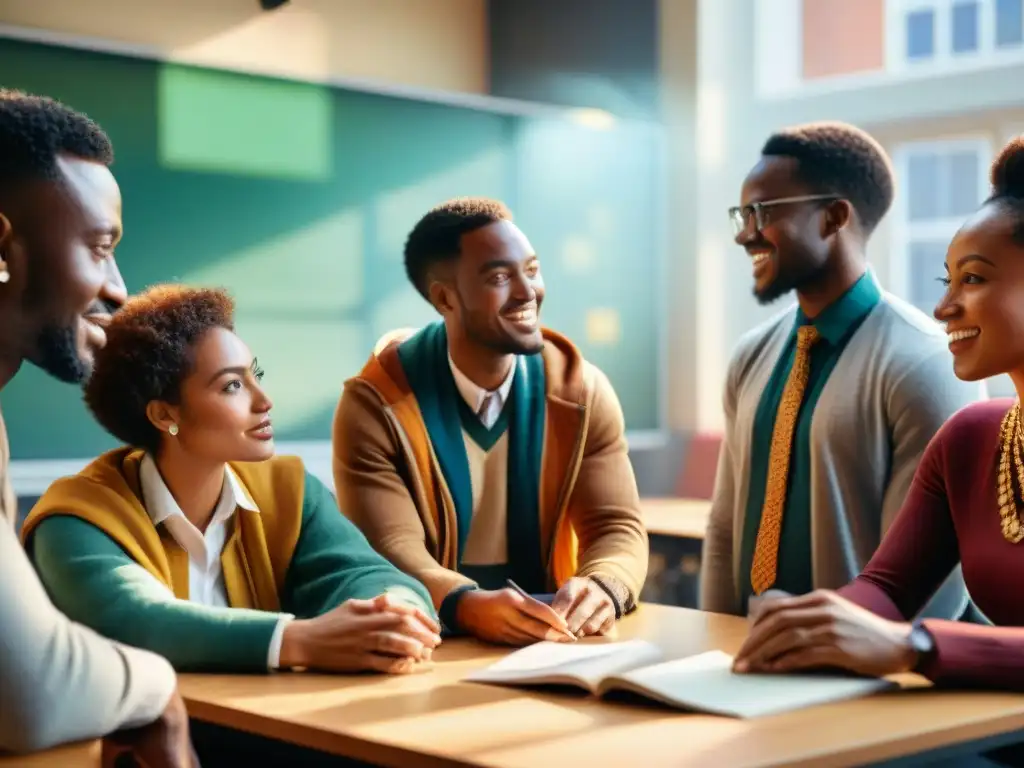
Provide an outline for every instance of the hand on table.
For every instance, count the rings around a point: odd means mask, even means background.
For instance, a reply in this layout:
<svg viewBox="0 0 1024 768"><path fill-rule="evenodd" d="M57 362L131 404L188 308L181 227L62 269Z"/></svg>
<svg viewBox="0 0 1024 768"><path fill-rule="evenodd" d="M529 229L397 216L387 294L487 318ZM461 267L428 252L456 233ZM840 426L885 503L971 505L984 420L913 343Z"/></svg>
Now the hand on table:
<svg viewBox="0 0 1024 768"><path fill-rule="evenodd" d="M188 714L180 694L176 690L161 716L149 725L112 734L107 738L105 747L112 747L115 754L130 754L130 762L119 760L117 764L128 764L145 768L200 768L200 763L193 750L190 738Z"/></svg>
<svg viewBox="0 0 1024 768"><path fill-rule="evenodd" d="M755 623L760 613L760 606L766 601L781 597L791 597L792 595L784 590L776 589L769 589L760 595L750 597L748 601L748 611L747 618L751 623Z"/></svg>
<svg viewBox="0 0 1024 768"><path fill-rule="evenodd" d="M456 611L456 622L463 630L485 641L509 645L526 645L545 640L572 642L575 638L570 632L563 618L549 606L537 600L523 595L511 588L496 590L474 590L465 592L459 599Z"/></svg>
<svg viewBox="0 0 1024 768"><path fill-rule="evenodd" d="M349 600L331 611L315 618L291 621L285 628L280 657L282 667L304 667L337 672L372 671L391 673L405 673L419 670L432 658L432 652L441 642L439 624L419 608L399 601L387 595L381 595L371 600Z"/></svg>
<svg viewBox="0 0 1024 768"><path fill-rule="evenodd" d="M820 590L801 596L765 596L757 603L756 616L752 610L750 633L734 659L734 672L781 673L823 668L837 668L864 675L879 676L908 671L916 664L916 654L909 640L912 625L886 620L830 591Z"/></svg>
<svg viewBox="0 0 1024 768"><path fill-rule="evenodd" d="M579 637L598 634L614 636L616 616L615 605L608 593L592 580L584 577L572 577L556 593L551 607L558 615L564 618L570 632Z"/></svg>

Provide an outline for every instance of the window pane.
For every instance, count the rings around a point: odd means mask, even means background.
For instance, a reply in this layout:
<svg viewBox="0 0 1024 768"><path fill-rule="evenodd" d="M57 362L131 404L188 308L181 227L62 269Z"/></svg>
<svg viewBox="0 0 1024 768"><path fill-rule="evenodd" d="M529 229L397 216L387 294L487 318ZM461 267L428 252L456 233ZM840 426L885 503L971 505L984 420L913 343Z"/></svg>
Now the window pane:
<svg viewBox="0 0 1024 768"><path fill-rule="evenodd" d="M927 240L925 241L912 241L908 248L909 290L908 301L930 315L945 292L945 287L939 280L946 273L943 266L947 250L948 240Z"/></svg>
<svg viewBox="0 0 1024 768"><path fill-rule="evenodd" d="M940 202L940 195L943 189L941 175L941 157L931 152L918 152L911 155L907 167L907 177L906 181L909 218L910 222L932 220L940 217L943 212Z"/></svg>
<svg viewBox="0 0 1024 768"><path fill-rule="evenodd" d="M979 159L976 151L960 151L949 154L947 158L947 174L943 184L944 197L946 204L944 214L957 217L968 215L977 209L981 201L979 197Z"/></svg>
<svg viewBox="0 0 1024 768"><path fill-rule="evenodd" d="M978 50L978 3L974 2L957 2L952 7L952 50L956 53Z"/></svg>
<svg viewBox="0 0 1024 768"><path fill-rule="evenodd" d="M930 58L934 52L934 10L920 10L908 14L906 18L906 36L907 58L911 59L924 58Z"/></svg>
<svg viewBox="0 0 1024 768"><path fill-rule="evenodd" d="M996 0L996 46L1012 46L1021 44L1024 40L1024 0Z"/></svg>

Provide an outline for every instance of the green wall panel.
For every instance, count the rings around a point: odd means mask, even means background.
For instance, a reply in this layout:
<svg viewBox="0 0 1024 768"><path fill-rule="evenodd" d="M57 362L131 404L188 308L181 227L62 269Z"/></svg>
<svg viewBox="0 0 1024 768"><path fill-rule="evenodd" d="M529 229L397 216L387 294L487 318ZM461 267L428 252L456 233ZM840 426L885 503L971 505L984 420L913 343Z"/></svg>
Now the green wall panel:
<svg viewBox="0 0 1024 768"><path fill-rule="evenodd" d="M563 121L529 119L443 105L12 41L0 41L0 85L54 96L94 117L111 135L117 156L114 168L124 196L125 236L117 256L130 290L169 280L228 287L238 302L238 329L264 366L281 440L326 440L343 379L357 372L378 335L390 328L433 320L434 312L407 284L400 256L404 239L415 220L433 204L457 195L487 195L507 200L541 255L548 283L545 322L570 334L617 386L631 430L658 427L657 334L657 137L649 126L623 125L600 131ZM58 384L27 365L0 397L15 459L83 458L113 446L115 442L93 423L76 388ZM595 312L619 331L594 343L586 336Z"/></svg>

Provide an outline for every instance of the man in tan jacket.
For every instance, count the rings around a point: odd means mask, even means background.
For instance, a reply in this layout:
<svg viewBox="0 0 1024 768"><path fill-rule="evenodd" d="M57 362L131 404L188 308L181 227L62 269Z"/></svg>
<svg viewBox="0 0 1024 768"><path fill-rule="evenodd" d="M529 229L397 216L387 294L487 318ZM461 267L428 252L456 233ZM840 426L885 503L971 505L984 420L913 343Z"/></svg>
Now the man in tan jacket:
<svg viewBox="0 0 1024 768"><path fill-rule="evenodd" d="M640 516L638 492L628 456L621 409L610 383L567 339L538 325L544 287L537 255L502 203L484 199L459 199L435 207L415 226L405 246L405 263L410 280L444 319L416 332L395 332L382 339L360 375L347 382L334 421L334 473L340 505L385 557L426 584L448 632L465 632L489 641L516 644L611 632L616 619L634 607L647 572L648 542Z"/></svg>

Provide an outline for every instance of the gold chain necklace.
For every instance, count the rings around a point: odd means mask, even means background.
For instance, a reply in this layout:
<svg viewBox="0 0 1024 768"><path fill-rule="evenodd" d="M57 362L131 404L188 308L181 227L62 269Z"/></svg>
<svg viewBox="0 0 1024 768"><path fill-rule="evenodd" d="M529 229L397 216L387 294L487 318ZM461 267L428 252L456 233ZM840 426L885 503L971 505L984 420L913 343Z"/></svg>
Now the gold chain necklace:
<svg viewBox="0 0 1024 768"><path fill-rule="evenodd" d="M1017 509L1016 496L1013 479L1015 469L1019 488L1024 493L1024 460L1022 460L1022 445L1024 445L1024 430L1021 423L1021 409L1018 400L1003 418L1000 431L1000 454L997 477L997 495L1000 512L1002 533L1005 539L1011 543L1017 543L1024 539L1024 529Z"/></svg>

